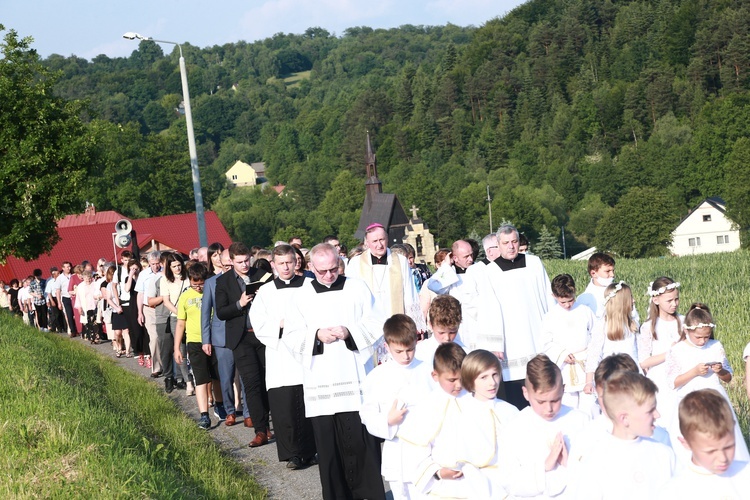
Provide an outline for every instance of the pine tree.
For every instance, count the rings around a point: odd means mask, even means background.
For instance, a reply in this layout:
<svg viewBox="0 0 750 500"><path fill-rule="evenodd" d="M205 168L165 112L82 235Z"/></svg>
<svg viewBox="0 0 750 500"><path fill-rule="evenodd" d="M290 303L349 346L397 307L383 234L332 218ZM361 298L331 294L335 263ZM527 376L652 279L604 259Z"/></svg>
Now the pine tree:
<svg viewBox="0 0 750 500"><path fill-rule="evenodd" d="M540 237L539 241L535 247L535 254L542 259L559 259L562 253L560 244L555 235L554 235L548 230L546 225L544 225L540 233Z"/></svg>

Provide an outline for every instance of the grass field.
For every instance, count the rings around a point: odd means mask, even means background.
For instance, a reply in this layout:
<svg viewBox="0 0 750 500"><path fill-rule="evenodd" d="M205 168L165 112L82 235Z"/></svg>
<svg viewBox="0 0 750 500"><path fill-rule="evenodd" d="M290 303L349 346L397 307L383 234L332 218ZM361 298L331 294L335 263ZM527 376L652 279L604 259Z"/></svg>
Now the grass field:
<svg viewBox="0 0 750 500"><path fill-rule="evenodd" d="M750 255L746 250L731 253L681 257L628 260L618 258L615 270L616 280L623 280L631 286L642 321L646 321L648 298L646 292L650 282L661 276L667 276L681 283L679 312L684 314L692 302L703 302L709 306L716 322L715 337L722 342L734 372L733 380L727 387L747 440L750 427L750 405L744 383L745 365L742 356L743 349L750 340ZM580 294L589 282L585 261L549 260L544 262L550 279L561 273L572 274Z"/></svg>
<svg viewBox="0 0 750 500"><path fill-rule="evenodd" d="M291 88L299 86L301 81L305 79L309 79L310 77L311 71L310 70L291 74L287 77L283 79L286 86Z"/></svg>
<svg viewBox="0 0 750 500"><path fill-rule="evenodd" d="M265 498L265 492L244 469L222 452L207 433L201 430L154 385L128 372L79 343L57 335L38 332L3 314L0 320L0 498Z"/></svg>

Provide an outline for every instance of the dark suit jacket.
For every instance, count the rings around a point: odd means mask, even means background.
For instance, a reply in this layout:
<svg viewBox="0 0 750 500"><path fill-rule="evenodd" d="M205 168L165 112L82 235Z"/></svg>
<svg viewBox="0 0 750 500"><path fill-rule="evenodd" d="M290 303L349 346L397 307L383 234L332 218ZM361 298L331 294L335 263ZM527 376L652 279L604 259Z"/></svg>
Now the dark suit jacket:
<svg viewBox="0 0 750 500"><path fill-rule="evenodd" d="M244 292L237 281L237 275L233 269L216 278L215 311L218 319L225 321L225 347L234 350L248 333L246 327L249 323L248 315L251 302L242 309L237 309L237 303ZM256 281L266 272L260 269L250 268L249 275L252 281ZM254 339L254 334L250 334Z"/></svg>

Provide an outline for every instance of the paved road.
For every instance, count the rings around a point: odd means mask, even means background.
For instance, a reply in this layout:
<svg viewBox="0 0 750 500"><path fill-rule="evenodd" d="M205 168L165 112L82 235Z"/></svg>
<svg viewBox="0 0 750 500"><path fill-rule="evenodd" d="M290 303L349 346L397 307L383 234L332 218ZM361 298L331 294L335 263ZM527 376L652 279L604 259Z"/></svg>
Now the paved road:
<svg viewBox="0 0 750 500"><path fill-rule="evenodd" d="M246 446L254 436L253 430L246 428L241 424L229 427L219 423L210 411L213 427L208 431L227 453L239 462L255 477L259 484L267 488L269 499L320 499L322 494L317 466L295 471L286 469L286 463L278 461L276 446L273 441L265 446L252 449ZM163 378L150 379L150 370L139 366L136 358L115 358L110 342L94 345L76 338L70 341L80 342L96 350L102 355L110 358L125 369L151 380L163 389ZM167 396L175 402L188 416L196 421L196 426L200 415L197 406L196 398L186 396L184 390L176 390Z"/></svg>

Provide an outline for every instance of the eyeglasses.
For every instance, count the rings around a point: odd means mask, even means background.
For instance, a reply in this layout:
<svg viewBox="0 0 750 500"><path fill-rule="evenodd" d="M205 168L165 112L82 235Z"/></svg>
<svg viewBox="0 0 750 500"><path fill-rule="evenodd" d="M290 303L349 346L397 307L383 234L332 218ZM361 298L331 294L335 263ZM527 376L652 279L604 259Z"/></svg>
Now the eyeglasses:
<svg viewBox="0 0 750 500"><path fill-rule="evenodd" d="M338 266L335 267L330 269L320 270L315 267L311 265L315 271L316 272L322 276L324 276L328 274L334 275L338 274L340 270Z"/></svg>
<svg viewBox="0 0 750 500"><path fill-rule="evenodd" d="M195 283L191 282L190 287L193 289L198 291L199 290L203 289L204 285L204 281L203 281Z"/></svg>

